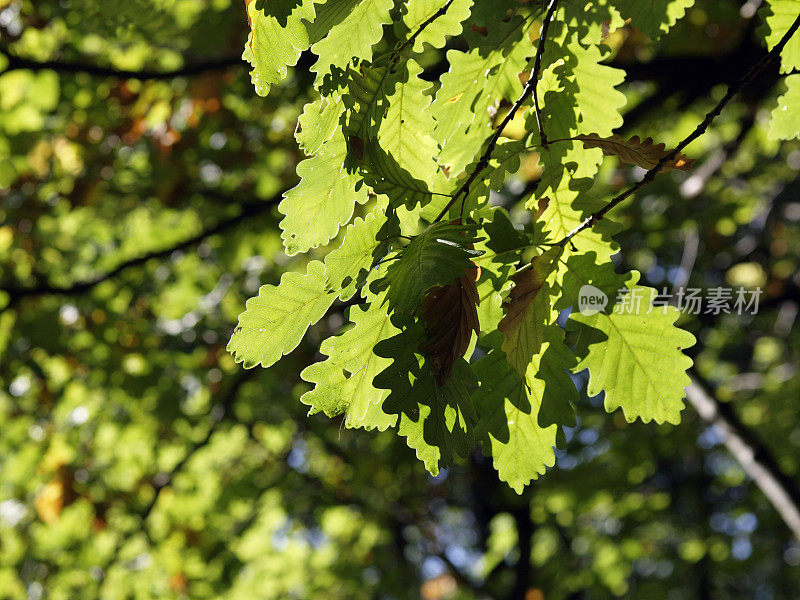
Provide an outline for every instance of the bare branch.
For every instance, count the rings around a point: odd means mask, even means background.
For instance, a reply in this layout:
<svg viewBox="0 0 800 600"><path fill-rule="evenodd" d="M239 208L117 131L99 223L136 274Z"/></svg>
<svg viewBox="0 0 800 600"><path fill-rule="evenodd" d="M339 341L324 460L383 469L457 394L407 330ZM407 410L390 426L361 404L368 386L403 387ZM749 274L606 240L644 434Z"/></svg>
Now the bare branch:
<svg viewBox="0 0 800 600"><path fill-rule="evenodd" d="M778 59L783 48L800 27L800 15L792 25L776 46L760 61L756 64L737 82L730 85L724 97L706 115L702 122L669 153L660 160L658 164L647 172L643 179L615 197L599 210L592 214L555 244L563 246L579 233L591 227L596 223L604 218L607 213L623 201L653 181L667 163L671 161L692 142L704 134L713 121L717 118L727 104L765 68L773 61Z"/></svg>
<svg viewBox="0 0 800 600"><path fill-rule="evenodd" d="M692 383L687 389L687 398L694 407L702 419L718 428L724 436L723 443L772 504L798 541L800 541L800 491L794 481L781 471L776 460L760 439L740 421L729 405L718 401L714 396L708 385L696 373L692 373Z"/></svg>

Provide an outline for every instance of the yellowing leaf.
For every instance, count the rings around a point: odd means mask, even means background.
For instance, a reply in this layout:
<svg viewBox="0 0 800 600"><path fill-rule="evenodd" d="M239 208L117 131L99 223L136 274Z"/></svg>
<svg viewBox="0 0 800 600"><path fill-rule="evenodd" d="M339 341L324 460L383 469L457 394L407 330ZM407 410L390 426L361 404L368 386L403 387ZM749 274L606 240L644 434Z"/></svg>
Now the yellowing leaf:
<svg viewBox="0 0 800 600"><path fill-rule="evenodd" d="M580 140L586 148L600 148L606 156L615 156L625 162L636 165L647 170L654 168L663 157L667 156L670 152L663 143L655 144L650 136L641 141L638 135L625 139L616 134L609 137L601 137L596 134L576 135L574 139ZM662 167L662 172L667 172L671 170L680 170L687 171L691 169L695 161L679 153L675 158L665 163Z"/></svg>

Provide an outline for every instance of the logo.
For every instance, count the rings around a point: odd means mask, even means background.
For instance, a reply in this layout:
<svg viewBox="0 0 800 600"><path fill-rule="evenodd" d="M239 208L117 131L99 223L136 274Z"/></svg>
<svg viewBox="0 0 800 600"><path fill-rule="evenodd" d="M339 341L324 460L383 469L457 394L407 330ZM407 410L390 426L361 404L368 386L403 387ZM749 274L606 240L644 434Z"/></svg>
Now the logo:
<svg viewBox="0 0 800 600"><path fill-rule="evenodd" d="M591 316L604 310L608 303L608 297L603 291L591 285L583 285L579 291L578 304L579 312L586 316Z"/></svg>

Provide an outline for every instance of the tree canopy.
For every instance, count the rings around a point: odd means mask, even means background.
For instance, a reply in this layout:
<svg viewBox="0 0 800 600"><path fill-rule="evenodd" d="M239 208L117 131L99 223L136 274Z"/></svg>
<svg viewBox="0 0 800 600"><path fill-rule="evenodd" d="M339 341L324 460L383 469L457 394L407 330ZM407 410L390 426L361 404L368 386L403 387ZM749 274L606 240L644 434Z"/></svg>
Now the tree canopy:
<svg viewBox="0 0 800 600"><path fill-rule="evenodd" d="M800 426L796 417L800 392L800 276L800 3L793 0L518 1L510 0L204 0L195 2L0 0L0 596L11 598L606 598L792 598L800 584Z"/></svg>

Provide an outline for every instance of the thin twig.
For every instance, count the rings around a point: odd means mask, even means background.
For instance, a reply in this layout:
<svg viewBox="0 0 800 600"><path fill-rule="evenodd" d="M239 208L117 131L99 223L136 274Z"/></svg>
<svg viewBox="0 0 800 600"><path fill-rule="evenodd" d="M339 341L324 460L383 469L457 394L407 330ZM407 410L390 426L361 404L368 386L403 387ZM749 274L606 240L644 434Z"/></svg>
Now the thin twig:
<svg viewBox="0 0 800 600"><path fill-rule="evenodd" d="M547 12L543 22L539 43L537 50L533 69L521 96L516 100L509 111L499 125L490 140L486 149L471 174L455 193L452 198L433 221L434 223L439 222L462 195L462 211L464 202L469 194L470 186L480 174L488 165L497 143L505 128L511 121L516 113L532 94L536 97L536 88L540 73L542 56L544 51L545 40L548 32L549 26L556 12L558 0L550 0ZM540 136L545 135L540 124ZM537 122L539 117L537 113Z"/></svg>
<svg viewBox="0 0 800 600"><path fill-rule="evenodd" d="M408 46L414 43L417 37L434 21L444 15L452 4L454 0L449 0L432 15L422 23L415 33L414 33L407 39L401 45L394 53L395 56L399 56L402 51Z"/></svg>
<svg viewBox="0 0 800 600"><path fill-rule="evenodd" d="M670 152L660 159L658 163L646 173L643 179L615 197L599 210L589 216L580 224L558 241L557 245L563 246L579 233L590 228L599 221L611 210L623 201L653 181L666 164L673 160L692 142L704 134L713 121L719 116L725 106L765 68L773 61L779 57L781 52L784 47L800 27L800 14L776 46L760 61L755 65L737 82L730 85L725 95L715 107L707 113L703 120L690 135L685 138Z"/></svg>
<svg viewBox="0 0 800 600"><path fill-rule="evenodd" d="M551 0L546 18L544 20L536 53L534 67L530 78L533 79L532 92L536 122L540 136L540 143L545 149L548 145L548 143L540 107L537 88L538 86L538 79L541 69L541 62L543 57L546 37L548 33L550 23L557 7L557 0Z"/></svg>

